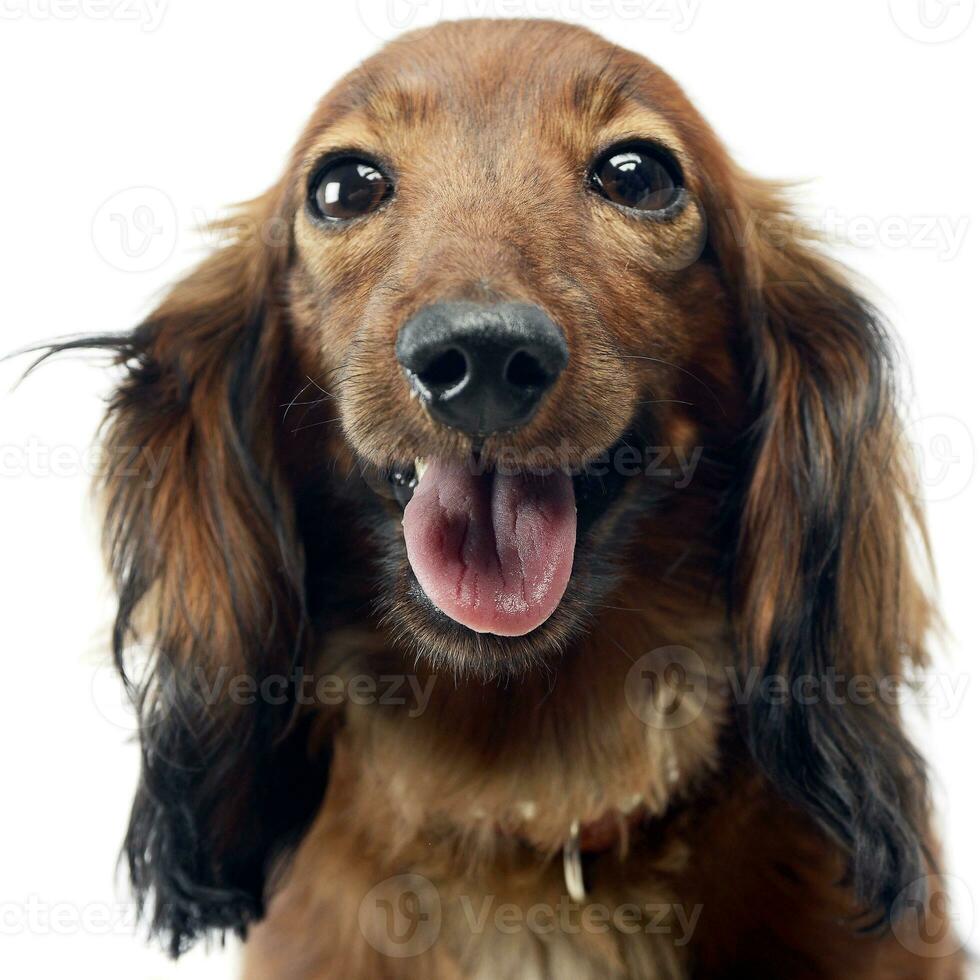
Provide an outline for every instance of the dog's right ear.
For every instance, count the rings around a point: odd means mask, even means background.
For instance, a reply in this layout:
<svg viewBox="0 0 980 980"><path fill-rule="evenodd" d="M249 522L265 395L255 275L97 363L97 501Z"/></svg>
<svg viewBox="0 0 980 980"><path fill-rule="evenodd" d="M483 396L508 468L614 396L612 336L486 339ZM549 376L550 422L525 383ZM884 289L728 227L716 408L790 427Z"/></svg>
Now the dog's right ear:
<svg viewBox="0 0 980 980"><path fill-rule="evenodd" d="M114 654L139 713L142 771L125 846L133 887L152 928L176 957L205 932L231 930L241 935L262 910L269 868L312 818L325 790L328 745L312 755L294 694L309 635L304 592L304 554L295 525L296 509L276 436L282 406L297 389L288 329L276 302L290 246L274 192L250 205L233 238L175 287L143 324L127 336L83 338L50 349L102 348L112 351L125 373L110 402L105 431L105 546L120 601L114 631Z"/></svg>

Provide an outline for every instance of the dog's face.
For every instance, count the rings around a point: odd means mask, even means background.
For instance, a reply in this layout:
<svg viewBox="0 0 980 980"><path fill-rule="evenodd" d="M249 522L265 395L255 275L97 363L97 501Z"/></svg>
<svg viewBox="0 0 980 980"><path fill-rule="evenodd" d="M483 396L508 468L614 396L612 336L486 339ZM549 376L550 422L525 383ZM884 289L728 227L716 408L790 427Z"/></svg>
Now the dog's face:
<svg viewBox="0 0 980 980"><path fill-rule="evenodd" d="M636 495L655 489L627 475L645 472L655 445L688 459L703 423L717 412L717 387L727 391L730 311L715 265L701 260L706 232L703 156L689 108L674 84L652 65L583 31L548 23L468 22L417 33L388 47L339 84L323 101L299 146L288 178L296 256L289 277L290 308L301 345L311 353L315 382L333 395L351 456L386 503L387 520L403 530L383 542L389 575L379 590L382 612L432 657L451 657L459 669L521 666L541 651L560 649L595 610L604 558L621 551L630 528L617 519Z"/></svg>

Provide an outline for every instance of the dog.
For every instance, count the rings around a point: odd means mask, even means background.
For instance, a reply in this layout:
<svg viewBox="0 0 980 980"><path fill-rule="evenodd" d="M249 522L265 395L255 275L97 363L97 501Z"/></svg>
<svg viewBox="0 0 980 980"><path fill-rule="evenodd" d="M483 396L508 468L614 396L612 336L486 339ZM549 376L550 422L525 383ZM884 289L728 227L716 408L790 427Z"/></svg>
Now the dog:
<svg viewBox="0 0 980 980"><path fill-rule="evenodd" d="M244 975L252 980L335 977L962 978L965 967L946 907L924 763L903 731L894 685L927 662L926 638L938 619L912 559L926 542L896 403L892 347L881 318L794 217L780 188L742 172L676 84L652 63L581 28L547 20L466 20L403 35L353 71L323 98L274 187L223 223L226 240L131 333L68 340L46 353L89 347L110 353L121 373L106 417L105 544L119 598L114 655L139 713L142 772L123 853L148 927L175 957L206 936L246 935Z"/></svg>

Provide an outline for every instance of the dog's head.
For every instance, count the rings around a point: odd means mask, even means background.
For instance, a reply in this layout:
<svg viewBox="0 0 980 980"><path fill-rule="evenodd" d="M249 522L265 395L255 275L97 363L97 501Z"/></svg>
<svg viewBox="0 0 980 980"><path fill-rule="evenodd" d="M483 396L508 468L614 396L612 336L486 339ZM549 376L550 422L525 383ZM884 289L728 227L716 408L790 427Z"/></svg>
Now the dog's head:
<svg viewBox="0 0 980 980"><path fill-rule="evenodd" d="M156 923L177 950L209 926L240 928L261 912L265 876L276 855L303 827L323 791L328 752L311 759L309 730L293 700L217 706L203 696L223 669L263 678L310 662L332 626L367 620L384 628L406 655L423 654L437 668L491 675L560 662L562 651L595 622L611 586L628 575L655 579L694 553L729 596L736 663L782 677L833 669L879 677L919 654L925 611L906 566L904 525L909 502L891 400L886 343L873 313L799 231L772 189L739 172L674 82L650 63L583 30L550 22L476 21L444 25L397 40L338 84L319 105L278 184L231 223L232 240L178 285L141 327L116 345L128 371L111 407L109 438L120 464L108 475L108 541L121 596L116 655L135 634L156 652L150 683L140 690L145 768L127 845L137 889L157 894ZM744 706L743 737L758 764L789 799L806 809L846 853L861 897L886 902L918 866L920 774L890 708L758 703ZM167 460L158 480L142 480L140 467Z"/></svg>
<svg viewBox="0 0 980 980"><path fill-rule="evenodd" d="M394 531L379 545L387 562L377 608L397 634L425 655L463 671L512 671L562 647L589 622L610 578L609 557L622 552L631 528L617 521L634 497L665 490L668 479L629 481L627 473L654 469L651 447L664 447L660 476L695 452L702 429L717 432L733 385L729 307L717 262L703 256L708 222L704 208L719 151L674 84L650 64L583 31L546 22L461 23L409 36L367 62L325 98L300 142L281 189L280 207L294 253L285 277L290 324L310 366L308 392L322 395L343 436L349 460L380 496L379 515Z"/></svg>

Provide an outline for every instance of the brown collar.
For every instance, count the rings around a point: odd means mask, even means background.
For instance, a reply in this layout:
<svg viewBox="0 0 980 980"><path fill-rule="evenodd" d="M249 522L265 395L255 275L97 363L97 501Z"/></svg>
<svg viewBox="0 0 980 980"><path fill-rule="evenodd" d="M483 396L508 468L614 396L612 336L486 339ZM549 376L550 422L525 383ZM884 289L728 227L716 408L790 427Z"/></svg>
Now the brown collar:
<svg viewBox="0 0 980 980"><path fill-rule="evenodd" d="M610 851L618 846L622 857L626 853L631 833L650 816L650 812L642 803L626 814L619 810L608 810L597 819L581 825L578 820L573 821L563 847L563 866L566 889L573 901L584 902L586 895L581 859L583 854L595 855Z"/></svg>
<svg viewBox="0 0 980 980"><path fill-rule="evenodd" d="M579 837L579 848L582 853L598 853L613 849L618 844L622 844L625 849L629 836L645 819L650 813L642 804L626 814L619 811L609 810L598 819L580 826L578 831Z"/></svg>
<svg viewBox="0 0 980 980"><path fill-rule="evenodd" d="M577 820L571 824L569 836L563 847L563 870L566 889L570 898L577 903L585 902L587 894L581 860L582 852L594 854L610 850L618 842L624 855L627 848L630 833L647 815L646 809L641 806L625 815L618 811L609 811L597 820L580 826Z"/></svg>

